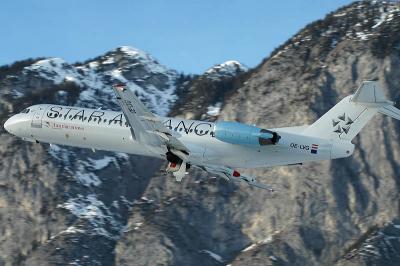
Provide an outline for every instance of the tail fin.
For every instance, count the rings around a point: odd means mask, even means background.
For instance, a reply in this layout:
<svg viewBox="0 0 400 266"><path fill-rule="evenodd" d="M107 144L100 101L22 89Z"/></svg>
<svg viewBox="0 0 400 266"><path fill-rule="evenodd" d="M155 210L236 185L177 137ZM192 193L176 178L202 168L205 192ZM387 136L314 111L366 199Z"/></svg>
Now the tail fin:
<svg viewBox="0 0 400 266"><path fill-rule="evenodd" d="M301 134L317 137L331 139L352 140L361 130L374 115L378 112L389 116L398 120L400 120L400 110L394 107L393 102L386 100L382 90L376 81L364 81L355 93L355 94L348 96L343 99L325 114L314 123L304 130Z"/></svg>

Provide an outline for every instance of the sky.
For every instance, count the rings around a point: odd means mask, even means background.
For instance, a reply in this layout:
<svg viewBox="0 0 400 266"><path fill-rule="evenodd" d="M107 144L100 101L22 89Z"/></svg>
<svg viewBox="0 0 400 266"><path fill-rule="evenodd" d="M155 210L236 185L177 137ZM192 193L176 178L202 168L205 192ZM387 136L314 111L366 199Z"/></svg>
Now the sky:
<svg viewBox="0 0 400 266"><path fill-rule="evenodd" d="M236 60L250 67L256 66L277 47L309 23L322 18L330 12L353 1L346 0L288 0L284 1L266 0L94 0L2 0L0 8L0 65L9 64L17 60L39 57L60 57L71 63L95 57L123 45L129 45L150 53L167 67L186 73L199 74L216 64L229 60Z"/></svg>

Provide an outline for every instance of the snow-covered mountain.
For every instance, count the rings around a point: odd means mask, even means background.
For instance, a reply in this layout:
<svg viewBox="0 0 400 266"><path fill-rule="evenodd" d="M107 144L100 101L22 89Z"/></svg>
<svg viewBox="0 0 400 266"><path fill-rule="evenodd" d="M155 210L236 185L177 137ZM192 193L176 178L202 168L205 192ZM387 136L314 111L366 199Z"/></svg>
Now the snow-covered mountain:
<svg viewBox="0 0 400 266"><path fill-rule="evenodd" d="M83 64L76 65L72 65L59 58L54 58L44 59L24 68L23 73L25 75L37 77L50 81L54 84L59 84L67 82L74 83L83 89L76 104L83 106L92 107L107 107L113 96L110 89L110 85L117 83L126 83L130 89L134 90L142 101L147 102L149 107L155 112L160 115L166 115L169 109L176 99L175 93L178 75L176 71L169 69L162 65L149 54L135 48L123 46L93 60L89 60ZM60 92L65 98L68 92ZM24 92L15 91L19 96Z"/></svg>
<svg viewBox="0 0 400 266"><path fill-rule="evenodd" d="M344 160L248 171L278 188L278 193L272 194L210 177L195 169L179 184L164 174L162 162L156 160L124 154L28 143L15 138L0 129L0 260L0 265L234 265L386 265L399 261L399 196L400 192L399 169L399 123L377 115L354 141L357 146L354 156ZM109 86L115 82L125 82L136 91L148 107L160 114L208 119L220 118L264 126L268 128L311 123L344 96L350 94L362 80L378 78L388 98L398 102L400 98L400 20L398 4L392 1L359 1L346 6L307 26L292 37L256 67L248 71L241 65L231 61L212 67L201 76L186 76L164 67L149 55L134 48L123 47L82 63L72 64L53 58L24 61L0 68L0 122L18 110L35 103L56 103L119 110Z"/></svg>
<svg viewBox="0 0 400 266"><path fill-rule="evenodd" d="M361 265L365 264L376 265L400 265L400 219L395 219L389 222L388 222L381 227L376 226L371 228L360 239L347 249L341 261L341 264L345 264L349 262L354 265Z"/></svg>
<svg viewBox="0 0 400 266"><path fill-rule="evenodd" d="M19 264L26 259L18 260L30 254L28 261L23 263L42 265L43 257L49 257L49 253L57 249L61 254L59 263L102 265L109 265L113 258L112 251L116 242L125 229L129 211L136 204L146 204L147 199L140 196L149 179L160 166L161 161L118 153L95 151L54 145L25 143L7 134L1 134L3 165L0 169L0 184L10 184L11 190L18 191L21 183L27 182L32 177L31 185L26 194L3 194L0 203L11 208L0 209L0 220L3 229L12 235L0 244L0 250L4 251L0 258L0 264L5 255L7 263ZM44 103L53 103L94 108L119 110L110 85L117 83L124 83L135 92L148 108L160 115L167 115L178 98L178 94L182 97L187 94L186 87L188 83L197 79L191 76L186 76L164 66L149 54L132 47L123 46L98 57L82 63L71 64L60 58L47 58L20 62L0 68L0 106L2 123L10 115L31 104ZM56 220L50 227L45 224L37 225L28 240L22 243L16 239L14 228L25 234L30 230L30 225L20 222L19 217L39 223L44 216L53 216ZM21 207L11 207L19 200L30 202ZM78 249L74 243L78 241L89 248ZM21 162L29 167L18 170ZM33 251L35 243L39 243L40 248ZM25 208L33 209L30 213L25 213ZM224 74L220 73L218 78L223 79ZM226 73L231 79L233 73ZM8 222L1 219L7 216ZM39 169L31 165L40 165ZM11 148L14 152L9 154Z"/></svg>
<svg viewBox="0 0 400 266"><path fill-rule="evenodd" d="M205 76L208 78L216 80L222 79L228 77L234 77L241 73L248 71L248 68L242 64L237 61L231 60L225 62L224 63L218 64L212 67L205 72Z"/></svg>

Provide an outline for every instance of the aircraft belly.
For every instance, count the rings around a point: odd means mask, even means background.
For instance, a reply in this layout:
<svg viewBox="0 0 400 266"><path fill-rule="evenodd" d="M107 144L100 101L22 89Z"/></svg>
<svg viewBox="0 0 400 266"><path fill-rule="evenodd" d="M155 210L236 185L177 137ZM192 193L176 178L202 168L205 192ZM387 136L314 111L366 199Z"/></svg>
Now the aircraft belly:
<svg viewBox="0 0 400 266"><path fill-rule="evenodd" d="M223 165L231 167L240 167L244 168L249 167L248 163L256 159L257 153L257 149L240 145L230 144L213 139L208 143L206 145L204 157L204 163Z"/></svg>

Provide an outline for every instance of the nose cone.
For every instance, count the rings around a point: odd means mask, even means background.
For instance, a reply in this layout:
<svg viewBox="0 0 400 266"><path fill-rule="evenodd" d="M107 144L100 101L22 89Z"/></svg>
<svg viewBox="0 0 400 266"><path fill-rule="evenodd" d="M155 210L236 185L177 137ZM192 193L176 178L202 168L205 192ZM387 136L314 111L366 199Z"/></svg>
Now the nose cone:
<svg viewBox="0 0 400 266"><path fill-rule="evenodd" d="M15 122L13 118L13 117L9 118L4 124L4 129L11 134L15 134Z"/></svg>

